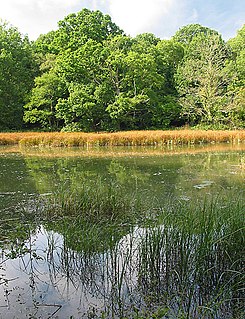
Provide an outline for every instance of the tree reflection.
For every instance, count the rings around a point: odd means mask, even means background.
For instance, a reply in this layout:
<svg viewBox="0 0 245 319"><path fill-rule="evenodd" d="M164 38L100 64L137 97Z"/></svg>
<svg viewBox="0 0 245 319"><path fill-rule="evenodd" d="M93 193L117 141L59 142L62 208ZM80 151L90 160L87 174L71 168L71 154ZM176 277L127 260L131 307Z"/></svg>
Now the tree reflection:
<svg viewBox="0 0 245 319"><path fill-rule="evenodd" d="M14 258L14 266L17 272L15 284L10 281L5 283L4 289L7 302L6 306L13 310L23 307L36 316L46 309L48 313L63 316L83 314L90 318L121 318L138 314L142 318L147 318L162 309L166 316L160 318L176 318L182 315L192 318L239 318L239 308L241 311L243 275L241 271L243 262L242 248L244 243L241 225L241 213L244 209L244 204L237 200L238 205L234 211L234 205L225 209L220 206L203 208L205 212L199 207L194 210L188 206L180 208L173 206L172 210L175 214L163 212L157 223L143 227L134 225L122 227L123 223L95 221L87 223L77 215L54 221L43 220L43 226L25 232L23 239L26 249L16 256L9 256L7 246L3 252L1 265L10 266L10 257ZM21 296L17 297L12 287L26 285ZM69 310L64 307L67 303L71 304ZM17 298L19 306L14 306Z"/></svg>
<svg viewBox="0 0 245 319"><path fill-rule="evenodd" d="M20 313L39 318L59 317L110 318L211 318L242 318L242 291L244 279L243 269L244 237L244 202L242 189L239 198L237 189L241 182L241 173L237 165L239 158L232 155L226 156L221 155L217 165L217 156L196 156L194 160L186 155L171 162L172 157L162 159L143 158L136 161L132 159L75 160L61 159L50 160L48 164L41 159L29 158L26 162L40 193L50 191L49 196L40 196L40 202L31 200L20 210L13 212L7 211L3 214L0 226L0 288L2 292L0 304L9 310L9 318L18 317ZM207 190L220 190L222 187L230 191L217 198L208 194ZM235 173L232 181L226 176L231 168ZM229 188L238 183L233 193ZM230 167L223 165L229 160ZM225 168L227 174L223 174Z"/></svg>

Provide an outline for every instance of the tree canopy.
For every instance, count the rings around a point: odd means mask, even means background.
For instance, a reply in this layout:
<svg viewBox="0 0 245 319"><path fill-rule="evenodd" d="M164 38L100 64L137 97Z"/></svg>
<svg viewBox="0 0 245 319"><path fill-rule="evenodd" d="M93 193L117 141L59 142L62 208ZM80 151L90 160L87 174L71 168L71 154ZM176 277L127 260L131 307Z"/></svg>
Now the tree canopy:
<svg viewBox="0 0 245 319"><path fill-rule="evenodd" d="M84 9L78 13L69 15L58 23L58 29L40 36L34 43L30 43L26 37L22 37L18 30L4 23L0 23L0 110L2 115L0 121L0 129L19 129L25 125L28 128L71 131L75 130L90 131L158 128L162 129L184 125L204 125L216 127L244 127L244 94L245 36L244 27L238 31L237 36L226 43L216 31L200 25L194 24L182 27L170 40L162 40L150 33L140 34L133 38L125 34L109 17L100 12Z"/></svg>
<svg viewBox="0 0 245 319"><path fill-rule="evenodd" d="M4 22L0 22L0 111L1 115L0 120L0 130L13 129L18 129L22 127L23 109L23 105L26 103L28 95L33 86L34 75L37 73L38 67L33 58L33 54L30 42L28 41L27 37L22 37L18 30Z"/></svg>

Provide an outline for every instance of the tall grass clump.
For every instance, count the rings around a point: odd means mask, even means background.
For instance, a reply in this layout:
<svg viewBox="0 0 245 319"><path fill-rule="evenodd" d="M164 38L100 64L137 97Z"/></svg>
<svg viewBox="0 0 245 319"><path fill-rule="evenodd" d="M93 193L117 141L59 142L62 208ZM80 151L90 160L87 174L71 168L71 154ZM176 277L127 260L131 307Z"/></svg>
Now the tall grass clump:
<svg viewBox="0 0 245 319"><path fill-rule="evenodd" d="M244 253L245 225L244 220L245 204L243 198L243 193L230 196L207 197L203 200L184 203L170 198L163 207L160 200L154 199L150 201L148 195L131 192L119 185L99 179L95 181L85 181L80 189L69 189L68 185L54 195L48 203L47 216L49 227L63 235L65 246L79 253L89 266L86 272L91 273L91 278L98 276L103 279L101 289L107 291L103 313L104 317L100 317L95 311L93 318L179 319L183 318L214 319L242 319L244 315Z"/></svg>
<svg viewBox="0 0 245 319"><path fill-rule="evenodd" d="M245 206L242 198L235 197L234 199L215 199L194 205L190 204L174 205L171 210L164 208L160 225L146 228L139 246L139 287L144 295L145 300L149 299L151 303L167 309L165 318L243 318L244 296L244 233L245 227L244 218Z"/></svg>
<svg viewBox="0 0 245 319"><path fill-rule="evenodd" d="M123 186L113 182L107 182L98 177L98 180L85 181L79 188L73 189L65 185L55 193L49 203L51 209L47 210L54 216L80 216L89 221L106 220L117 220L123 218L126 223L128 216L132 221L132 217L136 215L136 213L140 211L141 203L139 195L137 192L131 192L130 194L125 190Z"/></svg>
<svg viewBox="0 0 245 319"><path fill-rule="evenodd" d="M45 204L46 208L44 219L48 221L49 227L65 236L67 244L76 251L80 251L84 250L92 252L105 250L107 248L112 246L134 227L137 220L142 219L146 209L142 204L141 195L134 191L128 193L124 187L116 183L104 181L100 177L96 180L85 180L80 188L72 189L65 185L49 198Z"/></svg>

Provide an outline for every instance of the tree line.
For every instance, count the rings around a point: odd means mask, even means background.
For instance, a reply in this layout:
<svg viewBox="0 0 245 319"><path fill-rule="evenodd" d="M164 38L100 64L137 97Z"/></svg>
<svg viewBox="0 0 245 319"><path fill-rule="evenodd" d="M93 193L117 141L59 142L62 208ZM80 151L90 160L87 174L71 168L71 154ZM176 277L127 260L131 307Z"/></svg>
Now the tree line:
<svg viewBox="0 0 245 319"><path fill-rule="evenodd" d="M185 125L198 126L205 128L245 128L245 25L238 31L236 37L225 42L217 31L197 24L187 25L178 30L170 40L162 40L149 32L132 37L125 34L111 19L109 15L105 15L100 12L84 9L78 13L69 15L58 23L58 29L42 35L34 42L30 42L27 36L22 36L18 29L0 21L0 130L12 130L29 129L75 131L105 131L143 129L164 129L178 127Z"/></svg>

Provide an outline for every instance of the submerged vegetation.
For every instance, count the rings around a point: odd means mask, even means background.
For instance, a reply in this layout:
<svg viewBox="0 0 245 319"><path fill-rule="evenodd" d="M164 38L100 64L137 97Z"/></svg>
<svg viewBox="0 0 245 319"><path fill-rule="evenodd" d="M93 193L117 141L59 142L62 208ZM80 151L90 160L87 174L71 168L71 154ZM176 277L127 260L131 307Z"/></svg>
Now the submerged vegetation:
<svg viewBox="0 0 245 319"><path fill-rule="evenodd" d="M245 140L245 131L243 130L224 131L200 130L193 130L183 129L185 130L163 131L132 131L108 133L89 133L75 132L71 133L53 132L49 133L45 132L41 133L36 132L16 133L0 133L0 145L11 145L18 144L21 146L41 146L64 147L80 146L84 147L97 146L138 146L177 145L215 143L243 143Z"/></svg>

